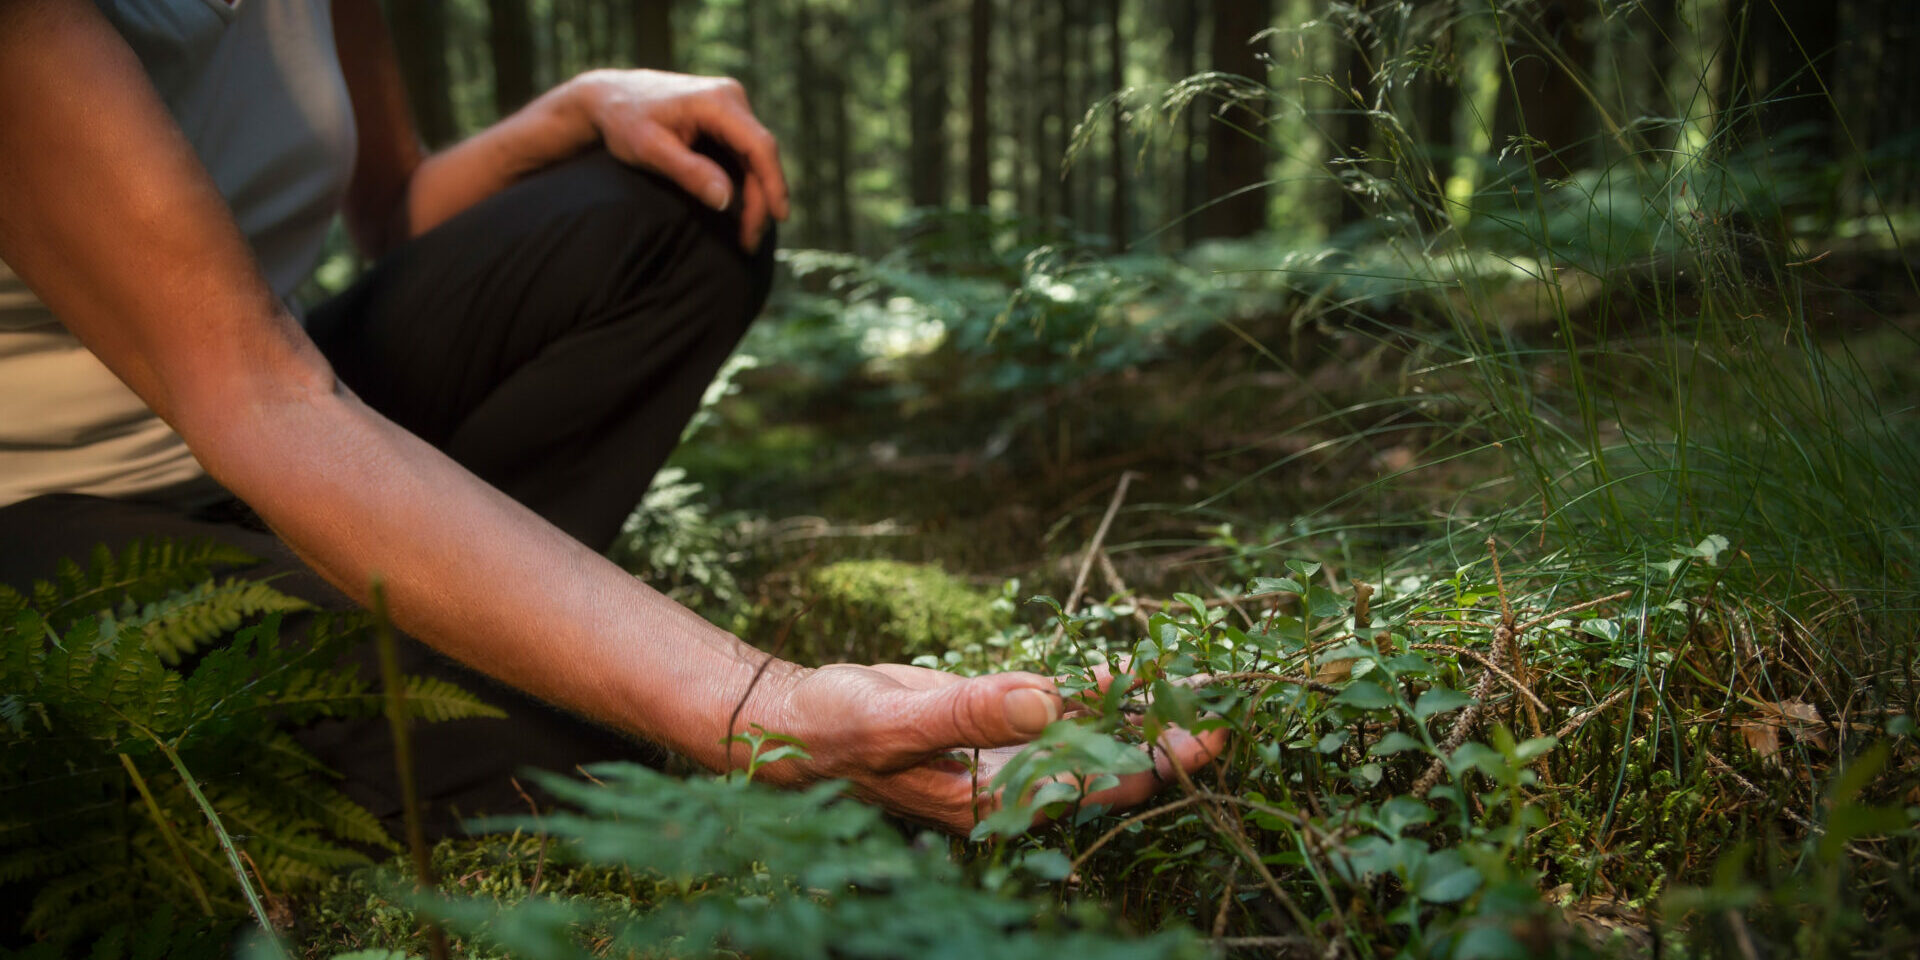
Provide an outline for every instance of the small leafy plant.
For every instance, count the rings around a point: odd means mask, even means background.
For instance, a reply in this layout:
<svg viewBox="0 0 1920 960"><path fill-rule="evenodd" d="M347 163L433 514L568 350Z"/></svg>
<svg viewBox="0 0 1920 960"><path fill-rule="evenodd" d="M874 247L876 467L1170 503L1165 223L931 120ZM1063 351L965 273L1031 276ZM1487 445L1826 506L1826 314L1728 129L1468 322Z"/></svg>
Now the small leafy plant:
<svg viewBox="0 0 1920 960"><path fill-rule="evenodd" d="M382 698L354 673L333 666L344 649L364 638L365 617L322 613L258 580L214 577L214 571L255 562L241 552L209 542L135 541L117 555L100 547L85 569L69 561L27 595L0 585L0 854L0 878L9 924L58 950L163 906L182 921L181 930L227 929L250 912L266 923L286 893L367 859L363 849L395 849L379 820L328 784L326 769L299 745L286 726L319 718L371 714ZM435 677L407 680L409 711L427 720L499 714L470 695ZM312 619L301 643L283 640L295 616Z"/></svg>

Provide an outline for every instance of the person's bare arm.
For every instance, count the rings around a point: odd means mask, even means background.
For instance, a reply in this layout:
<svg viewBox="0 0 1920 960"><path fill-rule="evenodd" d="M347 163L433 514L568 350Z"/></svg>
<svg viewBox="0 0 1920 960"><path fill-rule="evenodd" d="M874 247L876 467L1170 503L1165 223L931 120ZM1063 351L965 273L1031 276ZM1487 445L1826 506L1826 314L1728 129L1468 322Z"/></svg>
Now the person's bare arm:
<svg viewBox="0 0 1920 960"><path fill-rule="evenodd" d="M345 214L360 249L376 256L400 241L423 232L522 177L600 143L624 162L660 172L709 206L725 210L734 200L731 180L718 164L690 148L703 135L735 152L744 170L740 201L742 243L750 249L757 247L770 219L786 220L790 206L775 139L754 115L740 84L728 78L691 76L644 70L588 72L560 85L488 129L430 156L423 152L409 113L401 76L378 4L371 0L336 0L333 10L336 40L360 132L360 148Z"/></svg>
<svg viewBox="0 0 1920 960"><path fill-rule="evenodd" d="M969 777L934 761L945 748L1022 743L1061 708L1050 680L1025 673L963 681L896 668L839 667L810 670L779 661L752 683L765 656L679 607L470 474L353 397L269 289L218 193L126 46L88 0L0 0L0 253L75 334L179 432L209 473L248 503L317 570L357 600L380 578L397 624L427 643L514 685L679 751L715 770L745 761L722 745L729 717L744 698L736 731L752 723L806 739L814 760L776 764L762 775L779 783L846 776L860 793L917 819L964 830L974 817ZM1144 774L1117 788L1116 803L1142 798L1154 787ZM1181 759L1197 764L1218 746L1188 742Z"/></svg>

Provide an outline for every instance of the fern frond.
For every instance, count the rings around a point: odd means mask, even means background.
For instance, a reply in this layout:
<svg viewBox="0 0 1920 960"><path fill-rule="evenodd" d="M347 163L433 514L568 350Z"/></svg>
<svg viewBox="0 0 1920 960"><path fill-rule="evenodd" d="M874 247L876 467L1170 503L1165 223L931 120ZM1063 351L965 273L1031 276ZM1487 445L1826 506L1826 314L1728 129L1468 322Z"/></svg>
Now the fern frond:
<svg viewBox="0 0 1920 960"><path fill-rule="evenodd" d="M429 676L408 676L405 686L405 699L409 716L432 722L479 717L494 718L506 718L506 712L486 703L473 694L446 680Z"/></svg>
<svg viewBox="0 0 1920 960"><path fill-rule="evenodd" d="M368 684L353 672L316 669L302 669L291 674L282 688L269 697L262 698L257 705L261 709L273 708L289 722L300 723L324 717L355 717L369 715L377 710L383 701L379 694L370 692Z"/></svg>
<svg viewBox="0 0 1920 960"><path fill-rule="evenodd" d="M311 785L300 793L306 808L302 811L317 820L328 832L344 839L379 847L398 853L402 848L389 834L379 818L338 791L323 787Z"/></svg>
<svg viewBox="0 0 1920 960"><path fill-rule="evenodd" d="M182 541L166 538L139 539L128 544L118 557L103 545L94 547L87 569L66 558L59 563L52 580L34 583L32 602L61 633L74 620L130 600L141 605L210 578L213 569L253 565L259 560L231 546L203 538Z"/></svg>
<svg viewBox="0 0 1920 960"><path fill-rule="evenodd" d="M121 617L121 629L138 629L163 662L171 666L216 638L238 629L246 618L267 613L284 613L314 609L308 602L279 592L266 583L230 578L223 583L206 580L188 590L172 590L165 596Z"/></svg>
<svg viewBox="0 0 1920 960"><path fill-rule="evenodd" d="M5 629L5 624L11 624L19 614L27 610L30 605L27 596L14 588L5 584L0 584L0 629Z"/></svg>

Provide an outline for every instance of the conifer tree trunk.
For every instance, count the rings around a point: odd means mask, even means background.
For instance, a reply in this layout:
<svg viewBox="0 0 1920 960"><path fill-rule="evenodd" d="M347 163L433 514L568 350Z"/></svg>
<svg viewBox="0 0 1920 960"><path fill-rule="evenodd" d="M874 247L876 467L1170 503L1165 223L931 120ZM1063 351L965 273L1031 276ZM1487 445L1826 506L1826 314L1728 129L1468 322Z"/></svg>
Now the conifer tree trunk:
<svg viewBox="0 0 1920 960"><path fill-rule="evenodd" d="M631 21L635 39L636 66L664 70L675 70L672 18L672 0L627 0L631 5Z"/></svg>
<svg viewBox="0 0 1920 960"><path fill-rule="evenodd" d="M446 19L445 0L394 0L385 5L396 51L414 119L423 140L430 148L450 143L457 135L451 102L450 75L446 53Z"/></svg>
<svg viewBox="0 0 1920 960"><path fill-rule="evenodd" d="M1203 185L1200 179L1201 167L1194 160L1198 107L1180 111L1174 133L1167 179L1170 193L1175 198L1170 213L1181 217L1178 233L1181 246L1189 245L1196 238L1197 219L1185 216L1203 203ZM1177 81L1197 73L1197 52L1199 13L1197 5L1187 0L1168 0L1172 47L1173 75Z"/></svg>
<svg viewBox="0 0 1920 960"><path fill-rule="evenodd" d="M1207 127L1206 195L1210 206L1198 217L1200 234L1209 237L1241 237L1257 232L1266 226L1267 188L1264 98L1214 110ZM1269 0L1212 0L1213 26L1210 47L1214 69L1263 82L1266 68L1258 56L1260 49L1249 41L1269 24Z"/></svg>
<svg viewBox="0 0 1920 960"><path fill-rule="evenodd" d="M950 104L947 83L948 20L946 0L913 0L907 11L908 87L910 137L907 178L911 204L923 207L945 206L947 199L947 142L945 127Z"/></svg>
<svg viewBox="0 0 1920 960"><path fill-rule="evenodd" d="M1334 109L1338 111L1338 118L1332 125L1336 142L1330 145L1341 162L1335 169L1341 174L1368 169L1362 159L1368 155L1372 136L1372 122L1367 112L1371 94L1371 69L1366 48L1371 39L1364 32L1351 31L1341 51L1341 67L1333 77L1339 89L1334 92ZM1370 213L1350 190L1341 189L1333 223L1342 227L1369 218Z"/></svg>
<svg viewBox="0 0 1920 960"><path fill-rule="evenodd" d="M527 0L488 0L488 38L494 73L493 98L496 114L504 117L531 99L534 93L534 56Z"/></svg>
<svg viewBox="0 0 1920 960"><path fill-rule="evenodd" d="M794 90L797 124L796 151L797 167L793 172L795 194L806 199L795 202L795 208L802 212L802 231L795 239L811 244L819 244L827 234L832 211L823 201L824 178L820 112L818 108L821 80L814 47L813 17L810 4L803 0L796 5L794 38L795 72Z"/></svg>
<svg viewBox="0 0 1920 960"><path fill-rule="evenodd" d="M1071 28L1064 15L1064 0L1058 2L1037 4L1034 38L1034 59L1040 64L1042 95L1044 104L1040 129L1033 145L1036 167L1040 174L1038 198L1040 215L1046 218L1060 217L1067 214L1066 187L1062 172L1064 133L1071 128L1065 105L1069 97L1064 57L1060 55L1061 32Z"/></svg>
<svg viewBox="0 0 1920 960"><path fill-rule="evenodd" d="M834 215L834 232L830 238L834 249L851 251L856 249L856 231L851 197L852 139L851 106L847 76L853 52L853 41L845 10L836 8L828 15L829 34L834 38L832 68L828 73L827 93L829 97L833 122L830 138L832 157L832 175L829 188Z"/></svg>
<svg viewBox="0 0 1920 960"><path fill-rule="evenodd" d="M992 184L991 166L990 85L990 47L992 36L993 0L971 0L969 11L968 160L967 183L968 205L975 208L984 208L990 205Z"/></svg>
<svg viewBox="0 0 1920 960"><path fill-rule="evenodd" d="M1520 133L1547 145L1535 148L1535 165L1541 177L1563 179L1590 159L1597 129L1587 95L1581 89L1581 81L1591 76L1594 46L1585 21L1594 14L1590 0L1541 0L1535 16L1515 21L1528 37L1508 49L1511 74L1505 81L1495 109L1494 148L1501 151Z"/></svg>
<svg viewBox="0 0 1920 960"><path fill-rule="evenodd" d="M1111 188L1109 215L1109 234L1113 248L1117 250L1125 249L1130 242L1129 209L1129 189L1125 125L1120 109L1116 109L1109 125L1110 134L1109 157ZM1112 94L1118 94L1125 85L1125 67L1122 31L1122 0L1108 0L1107 86Z"/></svg>

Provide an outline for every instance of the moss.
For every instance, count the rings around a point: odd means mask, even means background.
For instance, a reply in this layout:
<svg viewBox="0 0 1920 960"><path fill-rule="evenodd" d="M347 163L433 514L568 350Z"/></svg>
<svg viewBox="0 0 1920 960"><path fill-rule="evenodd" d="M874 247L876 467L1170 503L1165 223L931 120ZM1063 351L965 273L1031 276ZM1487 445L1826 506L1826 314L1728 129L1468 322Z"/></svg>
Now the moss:
<svg viewBox="0 0 1920 960"><path fill-rule="evenodd" d="M793 623L785 649L788 655L815 662L904 660L921 654L939 654L983 641L1005 630L1011 623L1011 612L997 593L978 590L936 565L916 564L884 559L840 560L798 576L787 599L764 610L752 633L765 638Z"/></svg>

